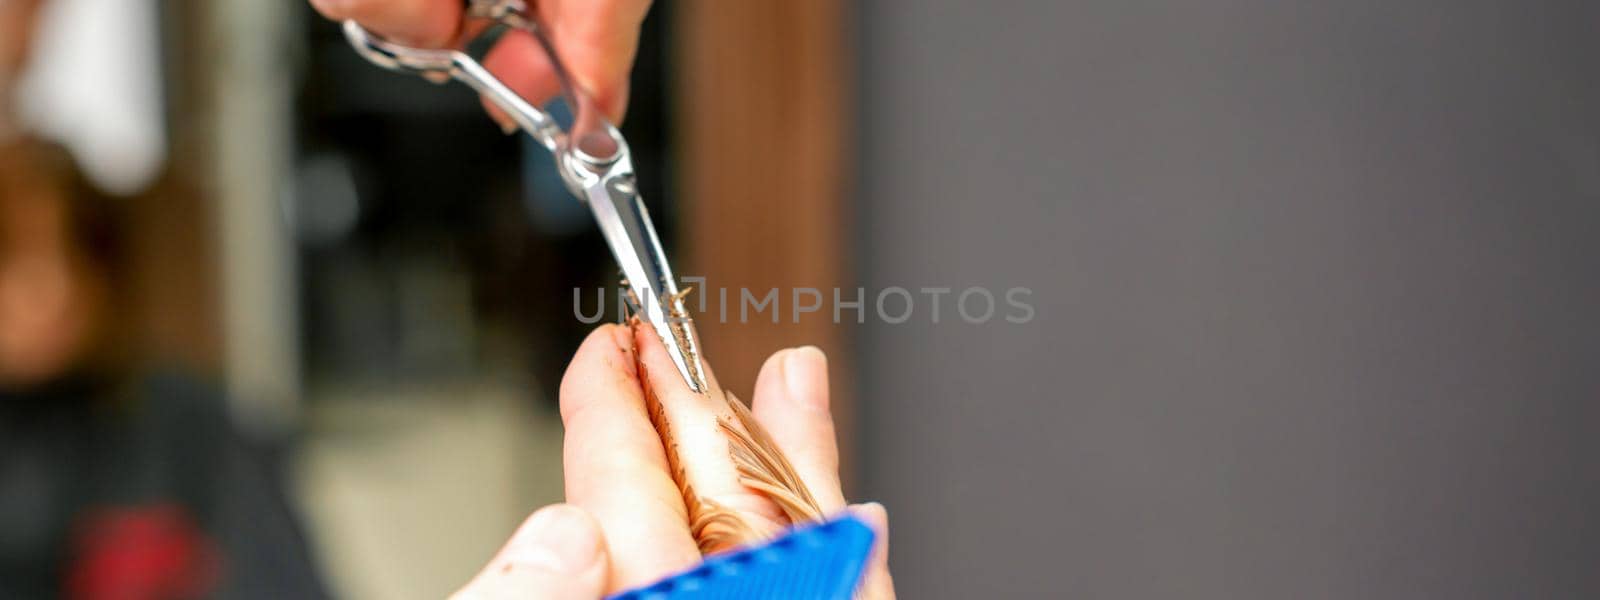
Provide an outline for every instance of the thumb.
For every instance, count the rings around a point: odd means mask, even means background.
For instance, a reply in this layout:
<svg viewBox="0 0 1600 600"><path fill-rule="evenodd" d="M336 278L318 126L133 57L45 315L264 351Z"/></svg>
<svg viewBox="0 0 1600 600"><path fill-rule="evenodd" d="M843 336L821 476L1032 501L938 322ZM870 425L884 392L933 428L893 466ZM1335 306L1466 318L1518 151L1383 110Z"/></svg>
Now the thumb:
<svg viewBox="0 0 1600 600"><path fill-rule="evenodd" d="M527 519L485 569L453 596L452 600L484 600L506 598L531 598L559 600L595 600L601 597L607 576L607 559L602 533L597 523L585 510L569 504L556 504L540 509Z"/></svg>

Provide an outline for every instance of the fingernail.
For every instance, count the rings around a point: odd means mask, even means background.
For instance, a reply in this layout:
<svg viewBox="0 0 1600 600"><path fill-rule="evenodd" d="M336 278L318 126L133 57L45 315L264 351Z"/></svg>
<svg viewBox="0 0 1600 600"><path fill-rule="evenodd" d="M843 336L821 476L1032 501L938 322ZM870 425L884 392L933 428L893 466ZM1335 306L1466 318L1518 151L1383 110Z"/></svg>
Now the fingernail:
<svg viewBox="0 0 1600 600"><path fill-rule="evenodd" d="M506 552L505 559L508 565L529 567L560 573L582 573L599 558L600 547L599 534L581 509L565 505L557 505L540 510L519 533Z"/></svg>
<svg viewBox="0 0 1600 600"><path fill-rule="evenodd" d="M825 354L816 346L806 346L786 351L784 358L784 372L785 384L790 396L815 408L826 409L828 400L827 385L827 367Z"/></svg>
<svg viewBox="0 0 1600 600"><path fill-rule="evenodd" d="M873 501L862 504L861 506L871 517L875 525L885 529L887 525L887 510L881 503Z"/></svg>

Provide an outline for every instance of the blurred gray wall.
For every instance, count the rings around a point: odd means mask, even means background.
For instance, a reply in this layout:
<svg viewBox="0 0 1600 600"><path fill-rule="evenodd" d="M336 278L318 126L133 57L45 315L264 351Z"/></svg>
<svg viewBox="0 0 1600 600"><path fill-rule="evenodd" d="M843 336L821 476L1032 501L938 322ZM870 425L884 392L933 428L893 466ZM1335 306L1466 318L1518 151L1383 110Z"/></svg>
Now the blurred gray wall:
<svg viewBox="0 0 1600 600"><path fill-rule="evenodd" d="M1030 325L962 323L947 295L938 326L920 312L908 323L862 329L864 495L886 502L893 518L893 562L904 598L1571 598L1600 596L1600 184L1600 2L1439 2L1262 0L1238 2L875 0L859 6L861 278L864 286L1032 287L1037 317Z"/></svg>

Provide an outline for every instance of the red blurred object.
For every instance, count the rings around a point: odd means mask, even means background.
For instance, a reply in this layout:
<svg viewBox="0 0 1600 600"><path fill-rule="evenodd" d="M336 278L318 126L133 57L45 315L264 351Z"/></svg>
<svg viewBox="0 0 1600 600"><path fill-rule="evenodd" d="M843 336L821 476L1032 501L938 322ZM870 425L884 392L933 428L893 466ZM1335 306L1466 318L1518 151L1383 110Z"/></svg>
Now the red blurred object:
<svg viewBox="0 0 1600 600"><path fill-rule="evenodd" d="M188 515L177 505L163 504L143 507L113 508L96 511L83 520L74 541L74 553L65 572L65 597L77 600L170 600L204 597L217 584L219 572L219 556L212 543Z"/></svg>

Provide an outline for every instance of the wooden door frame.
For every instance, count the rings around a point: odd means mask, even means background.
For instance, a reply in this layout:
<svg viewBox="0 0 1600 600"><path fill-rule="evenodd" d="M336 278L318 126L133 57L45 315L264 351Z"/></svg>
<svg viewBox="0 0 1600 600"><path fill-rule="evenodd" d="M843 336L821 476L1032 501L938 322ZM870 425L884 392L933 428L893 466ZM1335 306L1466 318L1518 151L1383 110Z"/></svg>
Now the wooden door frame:
<svg viewBox="0 0 1600 600"><path fill-rule="evenodd" d="M845 302L856 299L849 259L853 220L847 202L850 156L847 152L850 88L848 16L844 0L688 0L674 4L675 126L684 230L679 237L688 257L681 274L705 276L703 293L712 307L699 327L705 351L723 386L747 399L763 361L777 349L815 344L829 355L832 408L837 426L846 485L852 480L855 414L850 325L834 324L832 290L842 290ZM758 297L775 288L781 313L775 324L766 312L741 324L738 317L741 289ZM795 316L792 310L795 288L814 288L823 294L821 311ZM721 289L727 289L728 322L720 322L717 307Z"/></svg>

